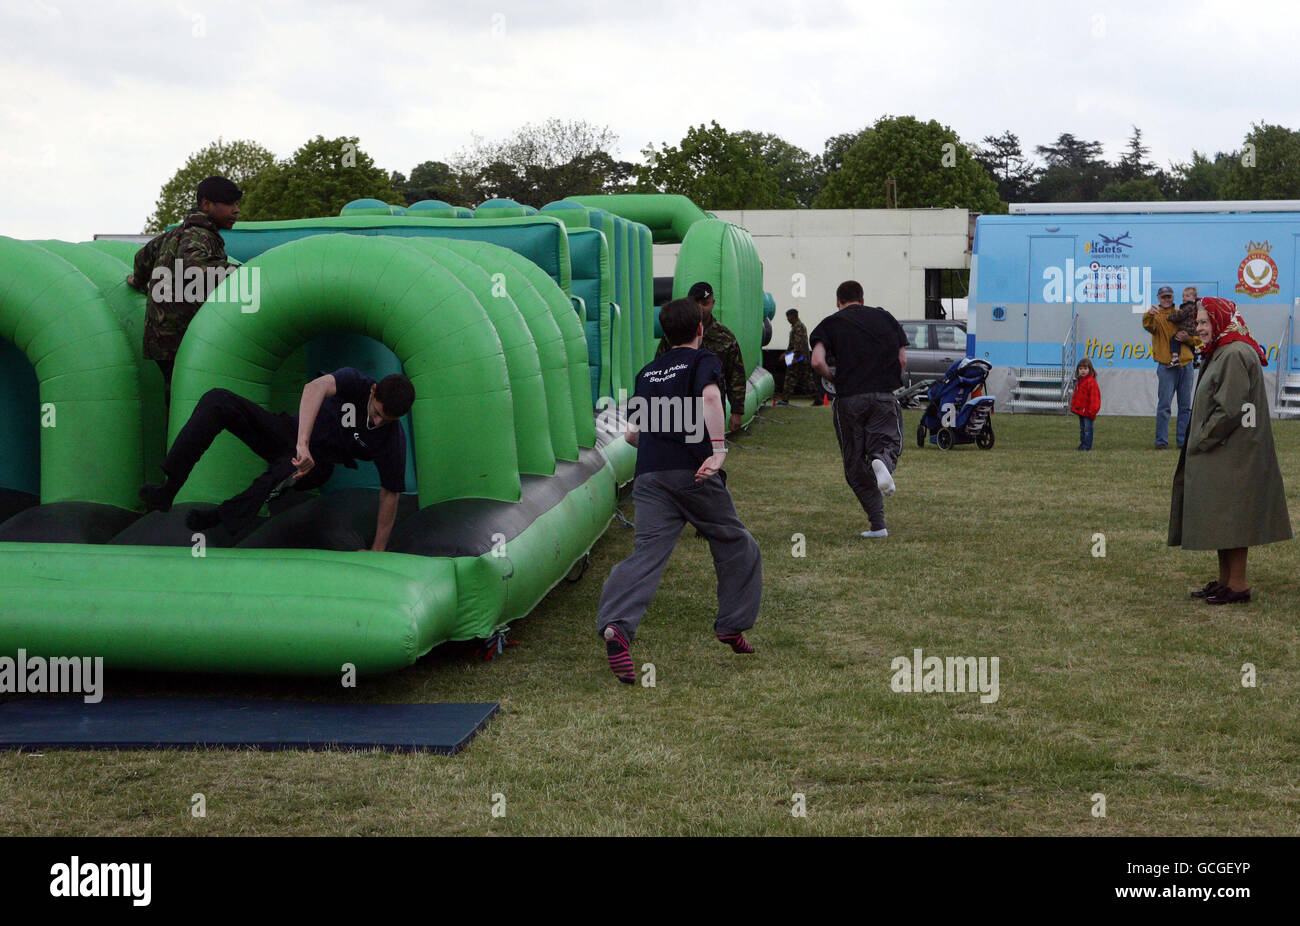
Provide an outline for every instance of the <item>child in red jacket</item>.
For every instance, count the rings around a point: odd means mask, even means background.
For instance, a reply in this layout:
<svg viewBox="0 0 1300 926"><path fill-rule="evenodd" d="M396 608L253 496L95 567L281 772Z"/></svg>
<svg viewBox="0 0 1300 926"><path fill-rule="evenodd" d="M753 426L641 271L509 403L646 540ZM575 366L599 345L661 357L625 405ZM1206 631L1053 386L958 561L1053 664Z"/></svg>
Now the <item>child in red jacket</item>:
<svg viewBox="0 0 1300 926"><path fill-rule="evenodd" d="M1085 357L1079 361L1076 372L1077 379L1071 404L1071 412L1079 416L1080 424L1080 444L1078 450L1087 451L1092 449L1094 422L1100 406L1100 393L1096 378L1096 372L1089 359Z"/></svg>

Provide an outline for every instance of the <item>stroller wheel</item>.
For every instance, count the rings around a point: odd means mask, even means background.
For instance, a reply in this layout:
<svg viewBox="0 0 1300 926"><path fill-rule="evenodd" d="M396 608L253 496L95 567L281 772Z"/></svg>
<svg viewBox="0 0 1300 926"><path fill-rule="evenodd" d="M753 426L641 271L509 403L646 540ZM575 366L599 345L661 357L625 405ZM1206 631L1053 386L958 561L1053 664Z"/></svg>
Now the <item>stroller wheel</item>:
<svg viewBox="0 0 1300 926"><path fill-rule="evenodd" d="M923 449L928 435L928 430L924 424L919 424L916 433L917 447Z"/></svg>
<svg viewBox="0 0 1300 926"><path fill-rule="evenodd" d="M944 427L937 432L936 438L937 446L942 450L949 450L954 445L955 441L954 434L950 428Z"/></svg>
<svg viewBox="0 0 1300 926"><path fill-rule="evenodd" d="M976 438L976 443L979 448L983 450L988 450L993 448L995 440L994 432L990 424L986 423L979 433Z"/></svg>

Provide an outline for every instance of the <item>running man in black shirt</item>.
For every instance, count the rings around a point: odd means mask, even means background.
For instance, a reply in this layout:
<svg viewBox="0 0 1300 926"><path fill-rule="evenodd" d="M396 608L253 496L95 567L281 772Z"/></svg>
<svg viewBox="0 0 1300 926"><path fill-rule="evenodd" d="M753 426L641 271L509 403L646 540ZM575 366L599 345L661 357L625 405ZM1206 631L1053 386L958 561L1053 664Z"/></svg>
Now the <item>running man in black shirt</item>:
<svg viewBox="0 0 1300 926"><path fill-rule="evenodd" d="M842 454L845 477L870 520L870 529L860 534L867 538L887 538L883 498L895 493L893 474L902 450L902 409L892 392L902 384L902 373L906 366L907 338L897 320L883 308L863 306L863 288L857 281L846 281L837 288L837 313L821 321L809 338L813 346L812 367L819 375L834 383L833 421ZM828 366L827 353L835 357L836 367Z"/></svg>
<svg viewBox="0 0 1300 926"><path fill-rule="evenodd" d="M223 430L228 430L268 463L268 468L244 491L210 510L194 509L187 514L186 525L200 532L221 523L234 535L249 525L270 495L292 483L297 490L316 488L327 482L336 463L355 468L355 460L374 460L381 480L380 497L373 551L384 551L394 523L399 495L405 490L406 442L399 420L409 411L415 396L412 382L402 374L392 374L378 382L348 366L309 382L304 389L298 416L273 414L250 400L222 388L205 392L161 465L167 480L161 485L145 485L139 492L148 510L167 511L201 456Z"/></svg>

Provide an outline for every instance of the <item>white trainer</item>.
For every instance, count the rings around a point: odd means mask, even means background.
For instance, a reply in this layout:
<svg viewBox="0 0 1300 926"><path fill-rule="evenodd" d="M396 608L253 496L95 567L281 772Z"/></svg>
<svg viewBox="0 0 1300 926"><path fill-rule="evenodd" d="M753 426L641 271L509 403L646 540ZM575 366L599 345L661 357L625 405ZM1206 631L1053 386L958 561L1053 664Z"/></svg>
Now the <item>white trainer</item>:
<svg viewBox="0 0 1300 926"><path fill-rule="evenodd" d="M887 529L883 528L879 530L870 530L861 532L860 537L871 539L885 538L889 537Z"/></svg>
<svg viewBox="0 0 1300 926"><path fill-rule="evenodd" d="M889 497L896 493L896 484L886 465L879 459L872 460L872 468L874 472L878 487L884 497Z"/></svg>

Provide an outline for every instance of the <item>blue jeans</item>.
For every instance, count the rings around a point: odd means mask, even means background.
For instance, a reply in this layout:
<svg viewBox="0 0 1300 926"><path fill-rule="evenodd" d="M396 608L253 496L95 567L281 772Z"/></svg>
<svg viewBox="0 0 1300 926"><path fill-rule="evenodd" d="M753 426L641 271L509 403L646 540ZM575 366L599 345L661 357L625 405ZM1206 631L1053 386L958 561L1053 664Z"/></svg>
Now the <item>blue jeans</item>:
<svg viewBox="0 0 1300 926"><path fill-rule="evenodd" d="M1078 449L1083 450L1092 450L1094 427L1094 420L1081 415L1079 415L1080 429L1080 445Z"/></svg>
<svg viewBox="0 0 1300 926"><path fill-rule="evenodd" d="M1168 446L1168 424L1171 413L1171 400L1177 394L1178 412L1176 430L1177 444L1180 448L1185 442L1189 422L1194 383L1194 370L1191 364L1185 364L1175 369L1160 363L1157 367L1158 389L1155 444L1158 448Z"/></svg>

